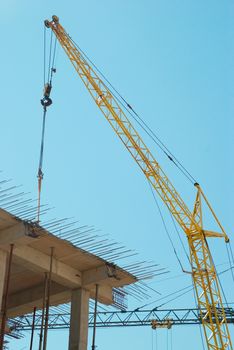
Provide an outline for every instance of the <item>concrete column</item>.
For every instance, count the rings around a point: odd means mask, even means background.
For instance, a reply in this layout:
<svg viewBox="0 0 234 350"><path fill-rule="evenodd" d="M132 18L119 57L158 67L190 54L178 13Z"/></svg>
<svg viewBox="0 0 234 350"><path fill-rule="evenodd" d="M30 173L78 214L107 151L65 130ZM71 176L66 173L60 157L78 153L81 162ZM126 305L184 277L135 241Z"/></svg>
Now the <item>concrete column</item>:
<svg viewBox="0 0 234 350"><path fill-rule="evenodd" d="M2 308L2 302L4 290L4 286L6 273L7 257L7 252L0 250L0 311Z"/></svg>
<svg viewBox="0 0 234 350"><path fill-rule="evenodd" d="M88 336L88 332L89 310L89 291L84 289L80 288L72 291L71 304L71 317L70 322L69 345L69 350L87 350Z"/></svg>

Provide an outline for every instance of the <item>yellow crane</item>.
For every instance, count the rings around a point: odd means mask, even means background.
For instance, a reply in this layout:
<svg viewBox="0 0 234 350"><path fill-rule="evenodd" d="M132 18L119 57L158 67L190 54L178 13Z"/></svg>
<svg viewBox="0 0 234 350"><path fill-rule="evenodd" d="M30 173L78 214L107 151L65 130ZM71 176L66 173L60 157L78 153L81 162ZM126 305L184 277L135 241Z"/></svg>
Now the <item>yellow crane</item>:
<svg viewBox="0 0 234 350"><path fill-rule="evenodd" d="M193 280L198 306L199 309L204 310L200 314L208 349L233 349L223 304L221 296L219 283L216 271L207 242L207 238L212 237L223 237L227 243L229 239L198 183L194 184L197 190L194 207L191 212L146 145L125 114L120 104L105 84L96 73L84 56L61 25L57 16L52 16L52 21L45 20L45 26L51 28L68 57L97 105L102 112L109 123L139 166L154 189L161 198L175 219L183 230L187 238L190 252L191 273ZM202 211L201 203L203 199L207 204L222 233L204 230L203 226Z"/></svg>

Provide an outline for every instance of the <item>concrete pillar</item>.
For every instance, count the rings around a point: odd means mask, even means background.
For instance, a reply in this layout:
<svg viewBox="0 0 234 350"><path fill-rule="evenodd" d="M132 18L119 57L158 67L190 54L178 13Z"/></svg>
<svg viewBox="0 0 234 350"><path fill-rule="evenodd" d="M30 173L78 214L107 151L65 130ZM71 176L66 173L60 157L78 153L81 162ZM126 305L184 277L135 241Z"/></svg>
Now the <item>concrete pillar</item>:
<svg viewBox="0 0 234 350"><path fill-rule="evenodd" d="M80 288L72 291L71 304L71 317L70 322L69 345L69 350L87 350L88 336L88 332L89 310L89 291L84 289Z"/></svg>
<svg viewBox="0 0 234 350"><path fill-rule="evenodd" d="M7 252L0 250L0 311L2 308L2 302L4 290L4 286L6 273L7 257Z"/></svg>

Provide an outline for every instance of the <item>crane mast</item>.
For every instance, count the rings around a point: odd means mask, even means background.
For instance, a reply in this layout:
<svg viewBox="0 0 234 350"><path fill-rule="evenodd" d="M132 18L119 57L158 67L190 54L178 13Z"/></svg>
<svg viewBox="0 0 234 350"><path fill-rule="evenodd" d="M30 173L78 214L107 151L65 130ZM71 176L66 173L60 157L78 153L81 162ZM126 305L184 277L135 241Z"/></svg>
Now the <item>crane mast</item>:
<svg viewBox="0 0 234 350"><path fill-rule="evenodd" d="M177 222L183 230L187 237L190 253L191 273L194 285L198 307L203 312L200 312L205 337L208 349L233 349L229 331L224 307L222 301L219 283L216 271L207 242L207 237L223 237L227 243L228 237L218 220L203 192L199 184L195 183L197 192L194 207L191 212L166 175L142 139L129 120L118 102L106 85L95 72L71 38L60 24L57 16L52 16L52 21L45 20L45 26L51 28L78 74L97 105L117 135L123 143L143 172L155 191L161 198ZM203 230L202 213L202 208L201 203L202 199L206 202L219 226L222 233Z"/></svg>

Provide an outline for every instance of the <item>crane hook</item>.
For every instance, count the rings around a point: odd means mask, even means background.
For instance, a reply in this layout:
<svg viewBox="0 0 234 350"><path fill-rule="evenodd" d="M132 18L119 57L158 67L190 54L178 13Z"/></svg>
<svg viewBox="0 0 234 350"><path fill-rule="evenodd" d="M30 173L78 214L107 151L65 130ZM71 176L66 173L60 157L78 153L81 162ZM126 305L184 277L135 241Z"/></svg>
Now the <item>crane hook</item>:
<svg viewBox="0 0 234 350"><path fill-rule="evenodd" d="M50 94L52 87L53 86L49 83L46 83L44 87L44 89L43 93L44 97L41 99L41 103L44 108L45 108L51 105L52 103L52 99L50 98Z"/></svg>

